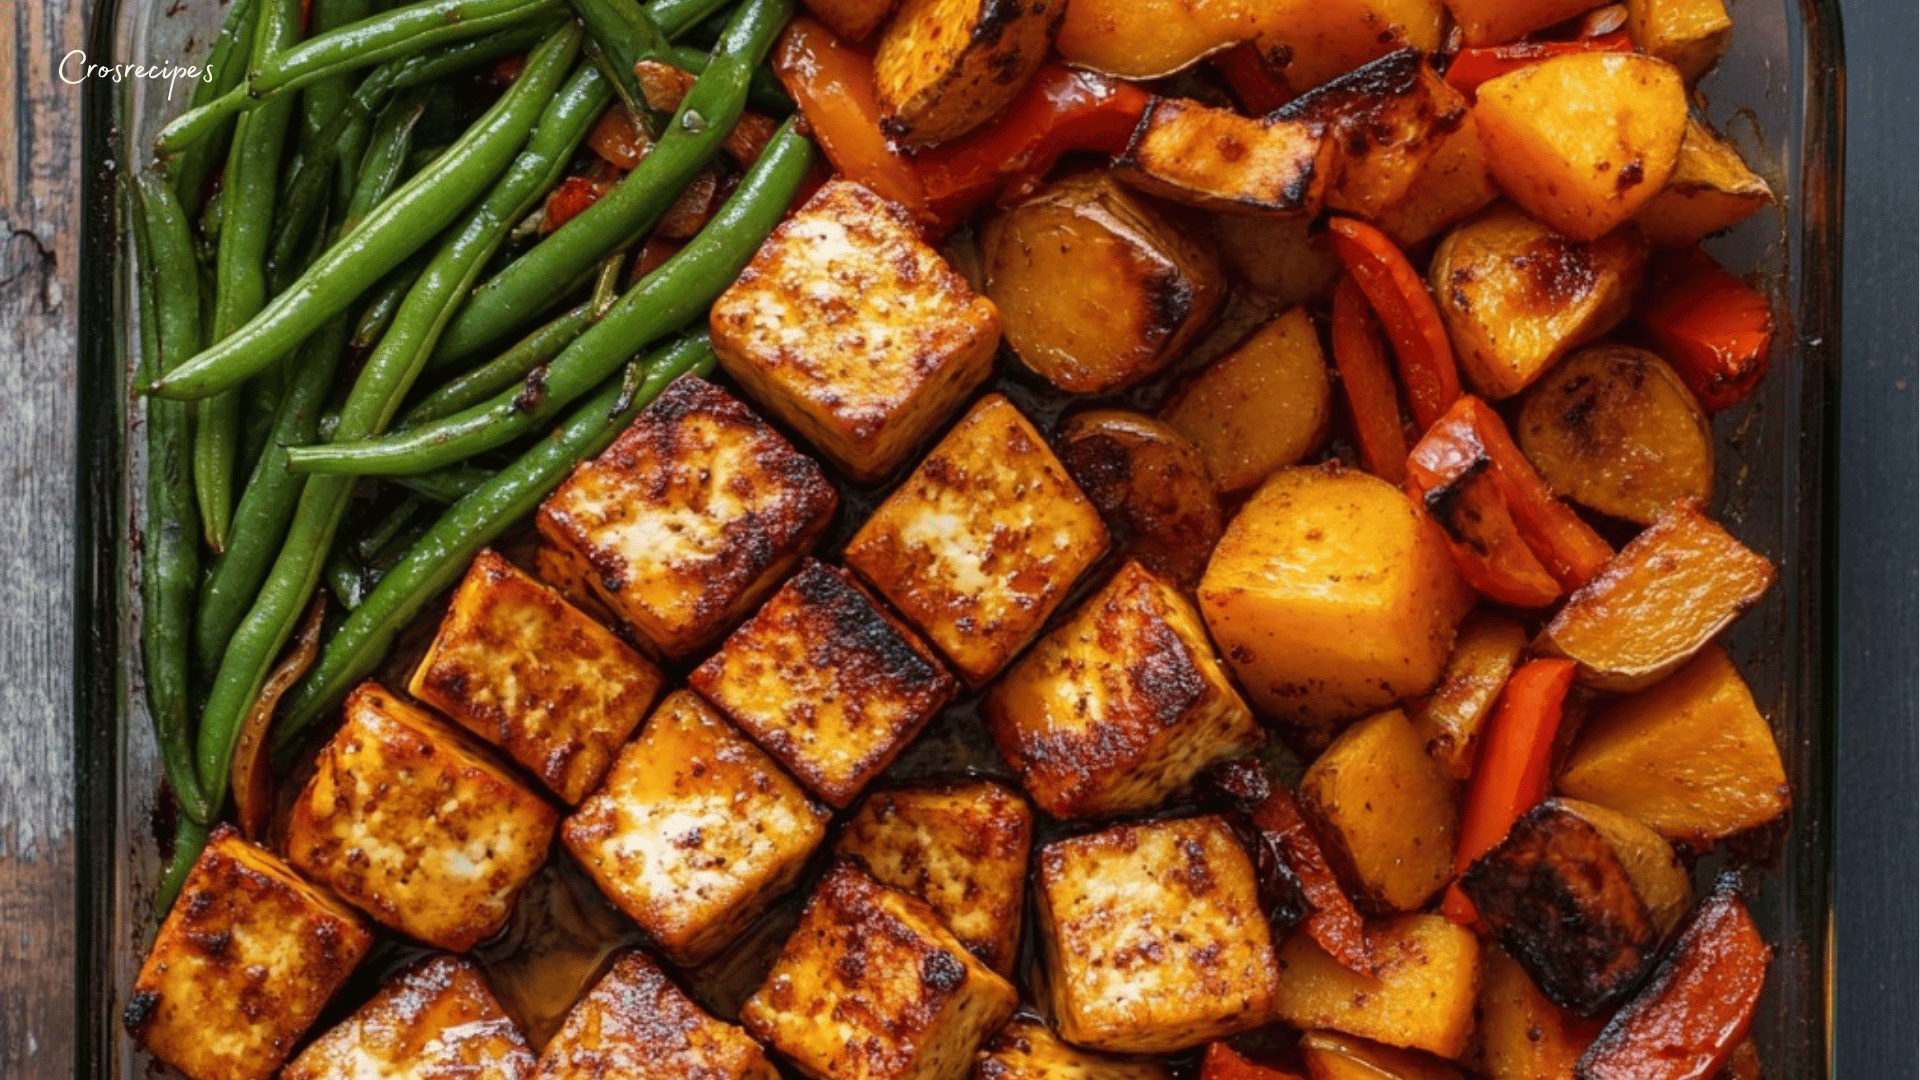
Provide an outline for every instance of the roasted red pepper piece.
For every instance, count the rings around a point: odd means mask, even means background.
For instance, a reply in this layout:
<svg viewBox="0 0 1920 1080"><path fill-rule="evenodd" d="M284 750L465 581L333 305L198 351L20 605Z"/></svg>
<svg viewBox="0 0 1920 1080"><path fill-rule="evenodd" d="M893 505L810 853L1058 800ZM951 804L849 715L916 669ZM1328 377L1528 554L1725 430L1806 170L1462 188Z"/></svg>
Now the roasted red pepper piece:
<svg viewBox="0 0 1920 1080"><path fill-rule="evenodd" d="M932 216L920 176L910 159L898 152L881 128L871 57L843 43L819 22L803 15L790 23L774 53L774 71L797 104L809 130L840 174L907 208L917 219L931 223Z"/></svg>
<svg viewBox="0 0 1920 1080"><path fill-rule="evenodd" d="M1445 75L1445 81L1457 90L1469 94L1486 81L1526 66L1556 57L1585 52L1630 52L1634 46L1624 30L1617 30L1594 37L1569 41L1524 41L1503 45L1463 49L1453 60Z"/></svg>
<svg viewBox="0 0 1920 1080"><path fill-rule="evenodd" d="M1655 350L1676 369L1703 407L1712 412L1745 400L1766 373L1774 325L1769 299L1695 247L1669 256L1656 267L1637 315Z"/></svg>
<svg viewBox="0 0 1920 1080"><path fill-rule="evenodd" d="M1220 1041L1209 1044L1203 1056L1199 1080L1301 1080L1298 1074L1274 1068L1254 1062Z"/></svg>
<svg viewBox="0 0 1920 1080"><path fill-rule="evenodd" d="M1293 96L1285 82L1270 69L1256 45L1247 41L1219 54L1213 59L1239 99L1245 111L1251 115L1262 116L1273 111L1291 100Z"/></svg>
<svg viewBox="0 0 1920 1080"><path fill-rule="evenodd" d="M1376 971L1373 947L1366 933L1365 923L1336 878L1317 837L1292 793L1277 784L1250 814L1251 821L1274 851L1294 873L1306 904L1312 909L1302 924L1308 936L1337 961L1357 973L1371 975Z"/></svg>
<svg viewBox="0 0 1920 1080"><path fill-rule="evenodd" d="M1395 384L1366 299L1350 276L1345 276L1337 286L1333 300L1331 333L1334 356L1363 468L1397 486L1405 480L1408 450Z"/></svg>
<svg viewBox="0 0 1920 1080"><path fill-rule="evenodd" d="M1406 481L1410 492L1445 533L1457 568L1477 591L1501 603L1530 608L1546 607L1564 594L1558 579L1544 566L1515 517L1514 505L1522 499L1488 452L1472 409L1456 407L1434 423L1406 459Z"/></svg>
<svg viewBox="0 0 1920 1080"><path fill-rule="evenodd" d="M1458 370L1443 321L1421 278L1395 243L1381 231L1356 219L1336 216L1328 221L1333 250L1364 294L1386 329L1399 363L1400 373L1417 426L1424 432L1461 396Z"/></svg>
<svg viewBox="0 0 1920 1080"><path fill-rule="evenodd" d="M1471 419L1482 447L1501 477L1511 513L1530 549L1566 592L1570 592L1588 583L1614 554L1612 548L1568 506L1556 498L1515 442L1501 417L1481 399L1465 395L1454 407L1454 411Z"/></svg>

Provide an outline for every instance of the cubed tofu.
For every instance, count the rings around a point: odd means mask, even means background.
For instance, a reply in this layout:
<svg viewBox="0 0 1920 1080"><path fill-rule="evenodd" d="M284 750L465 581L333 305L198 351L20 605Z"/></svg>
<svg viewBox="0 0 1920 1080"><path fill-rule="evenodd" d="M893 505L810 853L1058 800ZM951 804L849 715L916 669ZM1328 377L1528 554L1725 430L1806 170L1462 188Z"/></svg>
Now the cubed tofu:
<svg viewBox="0 0 1920 1080"><path fill-rule="evenodd" d="M311 1044L281 1074L281 1080L380 1080L444 1076L475 1080L523 1080L534 1067L535 1057L525 1036L502 1008L478 968L466 960L443 955L428 958L393 978L367 1003Z"/></svg>
<svg viewBox="0 0 1920 1080"><path fill-rule="evenodd" d="M287 840L290 863L384 924L427 943L451 951L464 951L498 931L510 915L517 892L547 859L559 814L461 731L368 681L348 696L345 724L318 756L315 772L294 804Z"/></svg>
<svg viewBox="0 0 1920 1080"><path fill-rule="evenodd" d="M925 900L966 948L1001 974L1011 973L1020 936L1026 872L1033 830L1033 814L1023 797L998 783L967 781L937 786L876 792L868 798L842 831L835 850L841 855L858 859L876 880Z"/></svg>
<svg viewBox="0 0 1920 1080"><path fill-rule="evenodd" d="M829 811L818 805L766 755L690 691L668 696L616 760L605 782L562 826L563 843L612 901L636 921L672 959L682 964L698 963L727 943L772 900L796 881L808 857L823 839Z"/></svg>
<svg viewBox="0 0 1920 1080"><path fill-rule="evenodd" d="M1448 1058L1460 1057L1472 1032L1480 975L1480 943L1472 931L1435 914L1410 914L1371 924L1377 967L1375 978L1353 972L1320 949L1305 932L1295 933L1280 950L1279 1019L1302 1030L1329 1029L1399 1047L1422 1050Z"/></svg>
<svg viewBox="0 0 1920 1080"><path fill-rule="evenodd" d="M1263 730L1232 685L1208 639L1197 610L1176 586L1129 560L1100 592L1038 643L991 691L986 703L993 738L1038 804L1055 818L1098 817L1152 808L1183 788L1209 764L1250 752L1264 742Z"/></svg>
<svg viewBox="0 0 1920 1080"><path fill-rule="evenodd" d="M715 302L710 315L713 343L721 365L758 403L795 429L850 476L861 481L879 480L900 466L992 373L1000 332L997 310L923 240L907 210L852 181L834 179L774 232L735 283Z"/></svg>
<svg viewBox="0 0 1920 1080"><path fill-rule="evenodd" d="M357 914L323 890L307 882L269 852L246 843L235 829L221 824L194 865L132 987L124 1015L126 1029L157 1057L194 1080L263 1080L270 1077L369 949L372 939Z"/></svg>
<svg viewBox="0 0 1920 1080"><path fill-rule="evenodd" d="M807 787L836 808L846 808L956 693L959 685L927 646L874 603L843 569L810 561L688 677L691 684Z"/></svg>
<svg viewBox="0 0 1920 1080"><path fill-rule="evenodd" d="M1099 515L1028 420L1005 397L995 394L983 399L869 518L845 548L845 562L878 590L976 686L989 680L1036 634L1081 574L1105 552L1109 535Z"/></svg>
<svg viewBox="0 0 1920 1080"><path fill-rule="evenodd" d="M1115 1052L1168 1053L1261 1026L1271 1020L1279 978L1266 915L1260 905L1254 865L1224 819L1212 816L1131 824L1056 842L1042 850L1039 861L1038 918L1054 1023L1064 1039L1084 1047Z"/></svg>
<svg viewBox="0 0 1920 1080"><path fill-rule="evenodd" d="M741 1023L808 1076L821 1080L957 1080L968 1073L979 1044L1010 1017L1019 1002L1015 988L966 949L925 902L879 883L852 863L842 862L821 881L765 981L741 1009Z"/></svg>
<svg viewBox="0 0 1920 1080"><path fill-rule="evenodd" d="M757 1042L741 1028L714 1018L692 1001L655 963L638 951L622 955L586 996L573 1006L560 1030L543 1051L531 1080L778 1080L779 1073Z"/></svg>
<svg viewBox="0 0 1920 1080"><path fill-rule="evenodd" d="M1155 97L1148 106L1123 155L1114 164L1115 173L1146 192L1189 205L1224 213L1312 218L1320 210L1334 152L1324 123L1282 116L1251 118L1177 97Z"/></svg>
<svg viewBox="0 0 1920 1080"><path fill-rule="evenodd" d="M982 124L1014 99L1047 54L1064 15L1068 0L903 0L899 10L882 34L872 63L883 131L909 144L922 145L950 141Z"/></svg>
<svg viewBox="0 0 1920 1080"><path fill-rule="evenodd" d="M601 456L582 464L540 508L537 527L554 544L569 548L594 570L589 580L606 605L661 653L677 659L717 639L766 594L812 546L833 515L838 496L817 464L800 453L747 407L711 383L688 375L672 383Z"/></svg>
<svg viewBox="0 0 1920 1080"><path fill-rule="evenodd" d="M430 648L413 674L409 692L504 751L569 804L578 803L597 783L665 683L662 672L609 631L489 548L474 558Z"/></svg>
<svg viewBox="0 0 1920 1080"><path fill-rule="evenodd" d="M1172 1080L1172 1073L1163 1065L1156 1062L1114 1058L1082 1050L1065 1043L1040 1021L1018 1017L994 1034L981 1049L973 1074L973 1080Z"/></svg>

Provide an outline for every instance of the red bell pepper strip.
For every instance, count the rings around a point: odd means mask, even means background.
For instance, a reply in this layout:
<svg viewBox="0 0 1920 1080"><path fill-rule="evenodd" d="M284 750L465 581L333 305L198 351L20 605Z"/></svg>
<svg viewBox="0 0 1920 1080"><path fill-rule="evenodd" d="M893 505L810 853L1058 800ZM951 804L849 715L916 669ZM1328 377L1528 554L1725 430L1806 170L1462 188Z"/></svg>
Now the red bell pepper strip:
<svg viewBox="0 0 1920 1080"><path fill-rule="evenodd" d="M1446 536L1452 556L1463 577L1479 592L1501 603L1530 608L1544 607L1558 601L1563 591L1556 577L1545 568L1513 515L1513 506L1523 498L1488 454L1471 410L1456 407L1431 426L1406 460L1408 492L1438 524Z"/></svg>
<svg viewBox="0 0 1920 1080"><path fill-rule="evenodd" d="M1200 1072L1200 1080L1300 1080L1298 1074L1273 1068L1250 1060L1222 1042L1213 1042L1208 1045L1203 1057Z"/></svg>
<svg viewBox="0 0 1920 1080"><path fill-rule="evenodd" d="M1336 216L1329 220L1332 247L1381 320L1392 343L1417 427L1424 432L1461 396L1458 371L1444 323L1421 278L1395 243L1380 230L1356 219Z"/></svg>
<svg viewBox="0 0 1920 1080"><path fill-rule="evenodd" d="M1294 873L1310 911L1302 926L1311 939L1338 962L1359 974L1374 975L1377 969L1373 947L1362 917L1338 882L1318 838L1291 792L1277 785L1249 816L1263 838Z"/></svg>
<svg viewBox="0 0 1920 1080"><path fill-rule="evenodd" d="M1362 464L1367 471L1398 486L1405 480L1408 450L1395 385L1365 297L1351 276L1343 276L1334 293L1331 332L1334 356Z"/></svg>
<svg viewBox="0 0 1920 1080"><path fill-rule="evenodd" d="M1504 687L1472 776L1460 832L1455 867L1456 876L1502 841L1517 820L1545 798L1548 788L1550 763L1566 697L1577 667L1571 660L1538 659L1517 668ZM1455 924L1472 925L1478 921L1478 911L1456 882L1449 886L1441 910Z"/></svg>
<svg viewBox="0 0 1920 1080"><path fill-rule="evenodd" d="M871 57L843 43L817 21L802 15L789 25L775 51L773 67L777 76L797 104L806 125L840 174L907 208L916 219L931 223L933 218L922 181L912 162L895 148L881 128Z"/></svg>
<svg viewBox="0 0 1920 1080"><path fill-rule="evenodd" d="M1482 448L1502 478L1510 511L1529 548L1566 591L1570 592L1588 583L1614 555L1612 547L1565 504L1553 496L1551 490L1518 447L1500 416L1485 402L1471 395L1462 397L1453 408L1471 419Z"/></svg>
<svg viewBox="0 0 1920 1080"><path fill-rule="evenodd" d="M1707 411L1719 411L1747 398L1765 374L1775 326L1769 299L1695 247L1666 257L1655 269L1638 317L1656 351L1672 365Z"/></svg>
<svg viewBox="0 0 1920 1080"><path fill-rule="evenodd" d="M1276 110L1294 97L1285 83L1272 72L1255 44L1246 42L1218 54L1213 60L1234 91L1245 111L1251 115L1263 116Z"/></svg>
<svg viewBox="0 0 1920 1080"><path fill-rule="evenodd" d="M1624 29L1590 38L1568 41L1525 41L1502 45L1462 49L1453 60L1445 75L1445 81L1455 89L1469 95L1488 80L1551 58L1587 52L1630 52L1634 46Z"/></svg>

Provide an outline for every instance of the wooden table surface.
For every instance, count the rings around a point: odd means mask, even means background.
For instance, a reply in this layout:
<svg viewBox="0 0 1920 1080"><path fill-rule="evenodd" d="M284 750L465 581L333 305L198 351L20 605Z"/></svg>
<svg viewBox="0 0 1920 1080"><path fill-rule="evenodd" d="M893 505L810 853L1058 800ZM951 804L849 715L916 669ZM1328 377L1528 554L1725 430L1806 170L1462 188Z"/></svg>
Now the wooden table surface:
<svg viewBox="0 0 1920 1080"><path fill-rule="evenodd" d="M72 0L10 0L0 23L0 56L18 59L0 71L0 324L9 359L0 370L0 650L0 1078L46 1080L71 1075L73 1065L72 633L75 355L79 207L79 89L57 78L58 58L85 41L85 4ZM1916 6L1912 0L1844 0L1848 71L1844 350L1839 489L1842 624L1839 643L1843 719L1840 751L1838 972L1839 1078L1914 1077L1915 951L1916 589L1915 504L1916 371L1915 174Z"/></svg>

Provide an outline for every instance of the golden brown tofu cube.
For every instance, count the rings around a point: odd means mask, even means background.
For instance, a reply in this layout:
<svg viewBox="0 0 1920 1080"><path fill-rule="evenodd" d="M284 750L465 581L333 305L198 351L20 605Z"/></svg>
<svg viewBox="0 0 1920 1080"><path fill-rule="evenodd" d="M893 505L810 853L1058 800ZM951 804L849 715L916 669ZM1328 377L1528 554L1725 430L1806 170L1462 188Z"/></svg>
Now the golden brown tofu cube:
<svg viewBox="0 0 1920 1080"><path fill-rule="evenodd" d="M1155 1062L1113 1058L1079 1049L1062 1041L1044 1024L1032 1019L1016 1018L992 1036L982 1048L974 1069L973 1080L1172 1080L1172 1073L1164 1066Z"/></svg>
<svg viewBox="0 0 1920 1080"><path fill-rule="evenodd" d="M1232 685L1208 639L1196 608L1175 586L1130 560L1099 593L1043 639L989 693L987 708L994 740L1037 803L1056 818L1097 817L1151 808L1181 789L1212 762L1242 755L1264 743L1264 732Z"/></svg>
<svg viewBox="0 0 1920 1080"><path fill-rule="evenodd" d="M123 1017L127 1030L160 1059L195 1080L265 1080L280 1066L293 1046L366 953L372 940L356 913L298 875L269 852L246 843L235 829L221 824L194 865L134 983Z"/></svg>
<svg viewBox="0 0 1920 1080"><path fill-rule="evenodd" d="M1042 850L1039 862L1038 915L1055 1025L1066 1040L1085 1047L1116 1052L1169 1053L1261 1026L1271 1018L1279 976L1265 912L1261 909L1253 864L1223 818L1201 817L1131 824L1057 842Z"/></svg>
<svg viewBox="0 0 1920 1080"><path fill-rule="evenodd" d="M766 980L741 1009L742 1024L815 1080L957 1080L968 1072L978 1045L1011 1016L1019 999L1013 986L966 950L925 902L879 883L852 863L842 862L821 881Z"/></svg>
<svg viewBox="0 0 1920 1080"><path fill-rule="evenodd" d="M1463 1051L1472 1032L1480 975L1480 942L1473 932L1436 914L1410 914L1370 925L1377 967L1375 978L1353 972L1320 949L1305 932L1295 933L1279 951L1280 977L1277 1018L1302 1030L1329 1029L1391 1045L1457 1058Z"/></svg>
<svg viewBox="0 0 1920 1080"><path fill-rule="evenodd" d="M563 824L562 841L612 901L634 919L676 963L696 964L732 939L770 901L795 883L809 855L822 840L829 811L816 805L780 767L691 692L681 691L667 697L616 761L604 784Z"/></svg>
<svg viewBox="0 0 1920 1080"><path fill-rule="evenodd" d="M833 514L838 497L822 471L738 400L704 380L687 375L669 386L600 457L582 464L541 507L537 527L554 544L569 548L592 568L591 582L605 604L664 655L679 658L717 639L769 591L811 547Z"/></svg>
<svg viewBox="0 0 1920 1080"><path fill-rule="evenodd" d="M934 787L877 792L868 798L844 828L836 848L839 855L857 857L876 880L926 900L966 949L1004 975L1012 970L1019 938L1027 864L1033 828L1032 811L1020 795L996 783L972 780Z"/></svg>
<svg viewBox="0 0 1920 1080"><path fill-rule="evenodd" d="M842 569L811 561L688 677L691 684L807 787L836 808L845 808L899 754L958 689L958 684L926 645L873 602Z"/></svg>
<svg viewBox="0 0 1920 1080"><path fill-rule="evenodd" d="M1033 425L1005 398L996 394L983 399L870 517L846 547L844 560L938 647L969 682L977 686L991 678L1036 634L1078 577L1103 554L1109 537L1097 511L1071 479Z"/></svg>
<svg viewBox="0 0 1920 1080"><path fill-rule="evenodd" d="M615 635L566 602L556 591L530 577L488 548L475 557L428 652L414 672L409 692L507 753L571 805L591 791L663 686L664 674Z"/></svg>
<svg viewBox="0 0 1920 1080"><path fill-rule="evenodd" d="M346 722L319 756L315 771L293 808L287 843L291 863L382 923L429 944L452 951L464 951L498 931L510 915L515 894L546 861L559 815L542 797L524 785L464 733L369 681L357 688L346 701Z"/></svg>
<svg viewBox="0 0 1920 1080"><path fill-rule="evenodd" d="M535 1057L524 1035L504 1011L477 967L467 961L441 954L413 966L389 982L370 1001L310 1045L281 1073L281 1080L366 1080L381 1077L459 1077L465 1080L523 1080L534 1067Z"/></svg>
<svg viewBox="0 0 1920 1080"><path fill-rule="evenodd" d="M1123 155L1113 165L1118 176L1152 194L1204 209L1236 214L1311 217L1319 212L1334 152L1323 123L1286 117L1250 118L1181 98L1156 97L1148 106Z"/></svg>
<svg viewBox="0 0 1920 1080"><path fill-rule="evenodd" d="M877 480L895 470L991 375L999 338L998 311L920 237L908 211L853 181L833 180L774 232L735 283L714 304L710 318L714 346L722 366L756 401L797 430L857 481Z"/></svg>
<svg viewBox="0 0 1920 1080"><path fill-rule="evenodd" d="M559 1032L543 1051L532 1080L775 1080L778 1072L759 1046L744 1030L708 1015L641 952L629 952L619 958L588 994L573 1007Z"/></svg>
<svg viewBox="0 0 1920 1080"><path fill-rule="evenodd" d="M900 9L882 33L873 62L875 88L885 133L908 143L921 145L952 140L985 122L1015 98L1046 55L1063 16L1067 0L902 0Z"/></svg>

